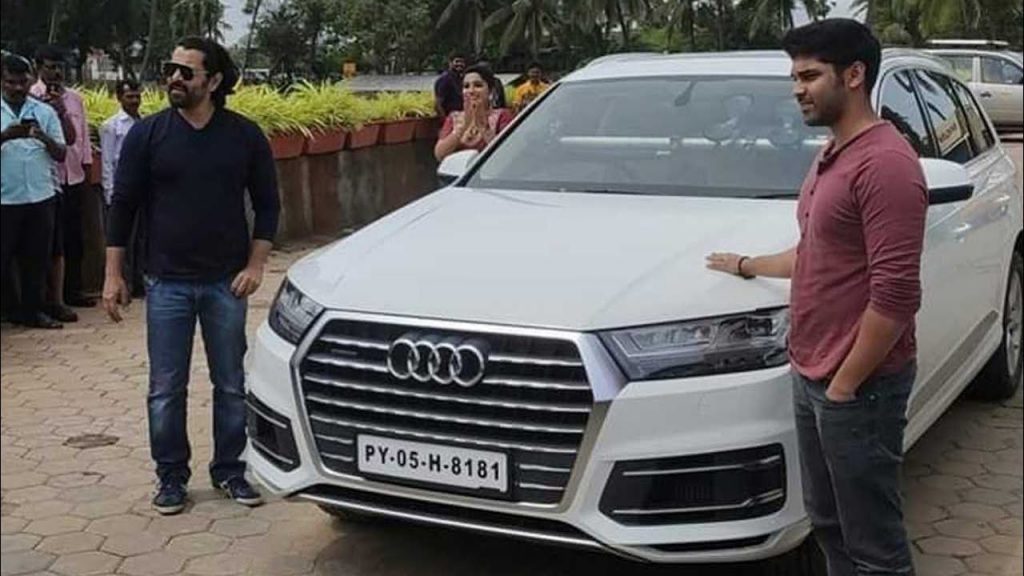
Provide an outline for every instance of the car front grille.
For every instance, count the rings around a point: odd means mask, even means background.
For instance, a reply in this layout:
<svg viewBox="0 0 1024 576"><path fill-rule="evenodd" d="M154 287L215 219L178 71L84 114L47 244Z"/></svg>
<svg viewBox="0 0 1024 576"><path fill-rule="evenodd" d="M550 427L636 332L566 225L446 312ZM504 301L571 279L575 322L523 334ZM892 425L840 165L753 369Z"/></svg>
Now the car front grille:
<svg viewBox="0 0 1024 576"><path fill-rule="evenodd" d="M357 465L357 435L362 434L509 454L509 492L501 496L447 486L429 485L428 489L551 506L560 502L570 478L595 400L578 349L573 341L481 331L459 331L347 320L329 320L300 362L301 391L317 450L324 468L340 474L362 476ZM393 342L410 335L440 341L474 341L487 350L486 368L480 381L472 386L397 378L389 368L388 358ZM393 483L409 482L397 479L385 479Z"/></svg>

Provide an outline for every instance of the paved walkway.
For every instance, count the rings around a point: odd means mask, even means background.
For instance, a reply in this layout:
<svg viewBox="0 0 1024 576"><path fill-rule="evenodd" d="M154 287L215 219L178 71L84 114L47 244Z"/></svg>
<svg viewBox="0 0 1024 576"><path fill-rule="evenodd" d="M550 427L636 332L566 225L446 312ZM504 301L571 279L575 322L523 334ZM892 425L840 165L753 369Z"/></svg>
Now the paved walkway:
<svg viewBox="0 0 1024 576"><path fill-rule="evenodd" d="M135 306L123 325L111 325L98 310L85 311L82 322L59 332L22 331L3 326L0 371L0 482L2 522L2 576L26 574L95 575L118 574L258 575L431 576L697 575L746 573L745 569L645 567L603 555L557 549L459 533L386 523L347 524L332 520L308 504L276 502L252 511L222 500L211 489L203 465L210 455L210 391L201 348L194 358L190 429L198 469L192 484L195 504L185 515L158 518L148 506L153 487L145 421L146 362L141 308ZM922 576L987 575L1022 575L1022 472L1024 449L1021 395L1002 406L960 401L909 454L906 470L909 519ZM284 269L301 253L274 253L266 283L252 300L250 329L262 320ZM1019 163L1022 147L1014 146Z"/></svg>

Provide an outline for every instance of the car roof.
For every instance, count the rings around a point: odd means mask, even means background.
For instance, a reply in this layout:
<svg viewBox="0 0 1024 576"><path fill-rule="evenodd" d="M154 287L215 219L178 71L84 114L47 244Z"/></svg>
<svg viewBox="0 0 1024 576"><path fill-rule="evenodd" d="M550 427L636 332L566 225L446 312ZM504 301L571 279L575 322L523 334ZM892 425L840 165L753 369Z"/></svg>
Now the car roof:
<svg viewBox="0 0 1024 576"><path fill-rule="evenodd" d="M930 49L926 52L941 56L959 55L966 56L994 56L1014 59L1018 61L1021 57L1019 53L1009 51L984 49L964 48L943 48L939 49Z"/></svg>
<svg viewBox="0 0 1024 576"><path fill-rule="evenodd" d="M635 78L650 78L680 76L737 76L790 78L791 60L784 51L742 51L735 52L669 54L647 53L615 54L595 59L584 67L565 77L561 82L568 83ZM882 73L894 67L910 65L948 72L948 64L936 56L923 51L904 49L885 49L883 53L881 69Z"/></svg>
<svg viewBox="0 0 1024 576"><path fill-rule="evenodd" d="M998 49L1007 50L1010 45L1007 41L978 39L934 39L928 41L928 45L939 47L962 48L968 48L975 47L982 48Z"/></svg>

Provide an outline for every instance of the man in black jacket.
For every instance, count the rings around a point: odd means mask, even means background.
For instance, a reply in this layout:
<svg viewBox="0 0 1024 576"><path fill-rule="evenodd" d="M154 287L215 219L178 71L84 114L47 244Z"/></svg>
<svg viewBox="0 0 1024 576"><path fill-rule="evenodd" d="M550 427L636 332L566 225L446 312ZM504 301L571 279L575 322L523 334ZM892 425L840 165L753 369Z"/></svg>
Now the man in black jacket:
<svg viewBox="0 0 1024 576"><path fill-rule="evenodd" d="M245 323L248 298L260 285L276 229L280 210L274 164L267 139L253 122L225 108L226 100L238 78L238 71L226 50L213 41L186 37L163 66L171 108L137 122L126 136L115 178L108 235L104 305L113 321L121 321L121 309L131 298L121 270L135 215L140 212L149 235L144 257L147 289L147 340L150 364L148 407L151 451L160 485L152 504L162 514L177 514L186 506L191 454L187 434L186 399L196 321L201 327L214 389L214 453L209 472L214 485L242 505L260 505L262 496L244 479L245 464L240 458L246 444L243 356L246 350ZM250 196L255 215L251 241L245 212L245 192Z"/></svg>

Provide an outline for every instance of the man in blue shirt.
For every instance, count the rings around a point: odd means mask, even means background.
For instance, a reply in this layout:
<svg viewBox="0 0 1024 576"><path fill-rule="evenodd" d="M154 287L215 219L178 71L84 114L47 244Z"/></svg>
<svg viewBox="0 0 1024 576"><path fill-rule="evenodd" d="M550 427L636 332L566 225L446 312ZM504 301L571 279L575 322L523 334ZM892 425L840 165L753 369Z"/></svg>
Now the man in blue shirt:
<svg viewBox="0 0 1024 576"><path fill-rule="evenodd" d="M27 327L57 330L63 326L43 311L43 295L50 258L55 212L54 198L56 193L55 167L65 158L66 150L60 121L52 108L28 96L32 79L30 62L17 56L7 54L2 61L2 101L0 105L0 221L0 277L7 278L12 263L17 260L20 265L22 292L22 310L12 320Z"/></svg>

